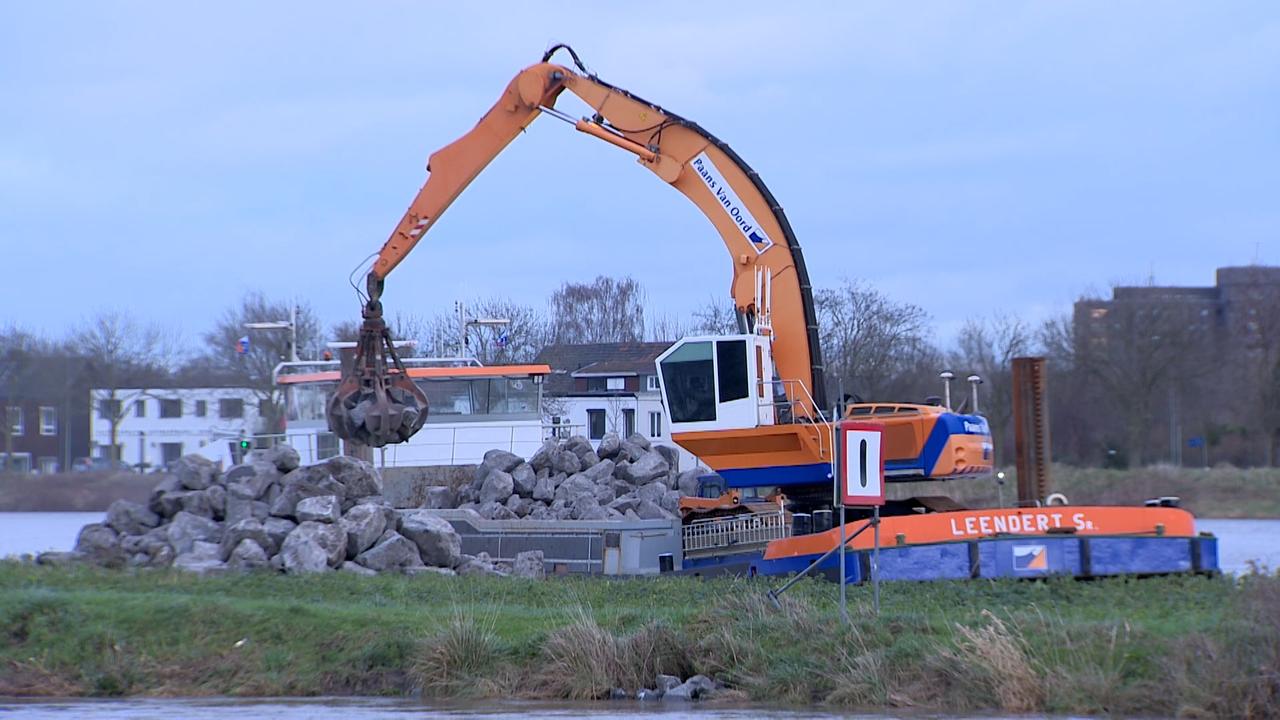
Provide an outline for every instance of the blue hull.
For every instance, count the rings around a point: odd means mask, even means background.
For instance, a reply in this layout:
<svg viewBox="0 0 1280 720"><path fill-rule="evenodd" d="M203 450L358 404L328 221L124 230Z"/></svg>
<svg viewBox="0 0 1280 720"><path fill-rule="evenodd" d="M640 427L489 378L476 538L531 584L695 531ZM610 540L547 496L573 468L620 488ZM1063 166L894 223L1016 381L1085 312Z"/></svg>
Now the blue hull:
<svg viewBox="0 0 1280 720"><path fill-rule="evenodd" d="M1124 575L1150 575L1184 573L1215 573L1219 571L1217 538L1213 537L1083 536L1051 535L992 538L957 542L881 547L879 558L881 580L931 581L988 578L1029 578L1059 576L1085 578ZM818 555L766 560L759 553L685 561L684 572L705 574L786 575L803 571ZM860 583L870 579L871 550L849 550L846 557L846 582ZM834 553L815 570L834 581L839 575L839 556Z"/></svg>

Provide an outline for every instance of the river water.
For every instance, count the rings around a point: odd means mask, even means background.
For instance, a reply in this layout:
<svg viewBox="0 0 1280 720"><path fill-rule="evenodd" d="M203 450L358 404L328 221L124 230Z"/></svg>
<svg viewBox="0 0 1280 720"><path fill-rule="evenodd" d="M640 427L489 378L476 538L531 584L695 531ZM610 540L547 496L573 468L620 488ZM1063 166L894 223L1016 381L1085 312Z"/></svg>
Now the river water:
<svg viewBox="0 0 1280 720"><path fill-rule="evenodd" d="M78 531L85 524L102 521L104 514L100 512L0 512L0 557L53 550L70 550L74 545ZM1222 571L1236 574L1248 571L1252 562L1275 571L1280 569L1280 519L1197 519L1197 528L1202 531L1211 532L1219 538L1219 558Z"/></svg>

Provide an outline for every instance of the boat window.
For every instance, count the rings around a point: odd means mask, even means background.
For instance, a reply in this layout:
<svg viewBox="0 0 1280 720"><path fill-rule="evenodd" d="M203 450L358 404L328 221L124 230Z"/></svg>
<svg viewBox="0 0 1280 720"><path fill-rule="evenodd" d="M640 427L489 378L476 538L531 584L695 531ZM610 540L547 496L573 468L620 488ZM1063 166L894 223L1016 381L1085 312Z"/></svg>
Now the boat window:
<svg viewBox="0 0 1280 720"><path fill-rule="evenodd" d="M716 347L719 382L719 402L725 402L746 398L748 394L748 371L745 339L744 340L718 341Z"/></svg>
<svg viewBox="0 0 1280 720"><path fill-rule="evenodd" d="M667 403L673 423L711 421L716 419L712 350L712 342L690 342L679 347L660 363Z"/></svg>

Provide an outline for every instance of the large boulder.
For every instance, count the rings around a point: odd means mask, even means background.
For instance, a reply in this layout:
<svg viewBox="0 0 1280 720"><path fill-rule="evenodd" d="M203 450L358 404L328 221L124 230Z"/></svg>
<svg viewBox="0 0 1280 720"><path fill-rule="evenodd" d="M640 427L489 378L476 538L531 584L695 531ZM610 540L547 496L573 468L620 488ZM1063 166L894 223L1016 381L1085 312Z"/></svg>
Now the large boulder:
<svg viewBox="0 0 1280 720"><path fill-rule="evenodd" d="M214 483L217 475L217 465L211 460L202 456L191 454L182 457L172 464L171 471L175 476L181 486L191 490L204 490Z"/></svg>
<svg viewBox="0 0 1280 720"><path fill-rule="evenodd" d="M140 535L159 525L161 518L156 514L141 504L124 500L117 500L109 506L106 517L106 524L119 533L127 535Z"/></svg>
<svg viewBox="0 0 1280 720"><path fill-rule="evenodd" d="M457 574L463 576L475 575L494 576L505 576L506 573L498 569L495 564L487 553L482 552L475 556L460 556L456 569Z"/></svg>
<svg viewBox="0 0 1280 720"><path fill-rule="evenodd" d="M552 476L538 479L531 493L532 500L547 502L553 501L558 484L555 479L560 476Z"/></svg>
<svg viewBox="0 0 1280 720"><path fill-rule="evenodd" d="M611 460L605 459L583 469L580 474L595 483L603 483L612 480L613 473L615 469L615 463Z"/></svg>
<svg viewBox="0 0 1280 720"><path fill-rule="evenodd" d="M299 522L306 522L311 521L332 523L338 521L341 517L340 503L337 497L332 495L305 498L299 501L295 510L295 516Z"/></svg>
<svg viewBox="0 0 1280 720"><path fill-rule="evenodd" d="M275 546L262 523L258 519L248 518L226 527L220 546L220 560L228 560L236 548L245 540L252 540L264 551ZM263 564L265 565L268 556L264 555Z"/></svg>
<svg viewBox="0 0 1280 720"><path fill-rule="evenodd" d="M297 504L304 498L331 495L336 496L341 504L348 496L347 487L333 478L327 465L314 465L299 468L285 475L281 481L282 491L270 506L270 514L279 517L294 518Z"/></svg>
<svg viewBox="0 0 1280 720"><path fill-rule="evenodd" d="M509 473L522 463L524 462L523 458L510 452L502 450L494 449L485 453L481 465L487 469L487 471L496 470Z"/></svg>
<svg viewBox="0 0 1280 720"><path fill-rule="evenodd" d="M270 506L264 501L248 499L236 494L234 485L227 493L224 517L228 525L234 524L242 520L251 518L263 521L270 516Z"/></svg>
<svg viewBox="0 0 1280 720"><path fill-rule="evenodd" d="M366 551L379 541L387 527L386 516L382 507L372 504L361 504L350 509L342 518L340 523L347 536L347 557L353 558Z"/></svg>
<svg viewBox="0 0 1280 720"><path fill-rule="evenodd" d="M551 454L551 469L555 472L570 475L577 473L581 468L581 462L578 455L569 450L560 449Z"/></svg>
<svg viewBox="0 0 1280 720"><path fill-rule="evenodd" d="M183 511L178 513L170 524L165 528L169 542L178 556L190 552L196 541L219 543L223 536L223 526L209 518Z"/></svg>
<svg viewBox="0 0 1280 720"><path fill-rule="evenodd" d="M553 439L547 439L542 445L529 459L529 464L536 471L550 471L552 454L558 450L558 443Z"/></svg>
<svg viewBox="0 0 1280 720"><path fill-rule="evenodd" d="M698 497L699 481L700 476L706 474L710 471L700 466L681 472L677 477L676 484L676 488L682 497Z"/></svg>
<svg viewBox="0 0 1280 720"><path fill-rule="evenodd" d="M219 544L201 541L195 541L190 549L177 555L173 561L173 568L200 575L207 575L219 573L225 570L227 566L220 558Z"/></svg>
<svg viewBox="0 0 1280 720"><path fill-rule="evenodd" d="M427 511L408 511L401 514L399 524L399 532L414 542L419 550L423 564L444 567L454 567L461 557L461 538L449 522Z"/></svg>
<svg viewBox="0 0 1280 720"><path fill-rule="evenodd" d="M298 468L300 464L300 456L296 449L289 445L281 443L275 446L264 453L264 460L272 464L282 473L286 473Z"/></svg>
<svg viewBox="0 0 1280 720"><path fill-rule="evenodd" d="M381 572L398 570L422 565L419 550L415 543L393 530L386 530L376 541L375 545L357 555L355 562L367 568Z"/></svg>
<svg viewBox="0 0 1280 720"><path fill-rule="evenodd" d="M271 486L281 480L282 475L275 465L262 461L257 461L250 464L236 465L225 473L224 479L229 491L237 484L245 487L238 492L242 496L251 499L262 499L266 494Z"/></svg>
<svg viewBox="0 0 1280 720"><path fill-rule="evenodd" d="M270 545L262 545L269 555L276 555L287 537L297 526L295 522L284 518L267 517L261 521L268 538Z"/></svg>
<svg viewBox="0 0 1280 720"><path fill-rule="evenodd" d="M646 451L637 459L633 461L623 469L617 471L618 477L638 485L650 482L656 478L664 476L669 472L670 466L660 453L653 451Z"/></svg>
<svg viewBox="0 0 1280 720"><path fill-rule="evenodd" d="M165 517L169 517L172 515L163 515L162 510L161 499L170 493L177 492L183 488L174 475L166 475L156 484L149 496L148 503L148 507L152 512Z"/></svg>
<svg viewBox="0 0 1280 720"><path fill-rule="evenodd" d="M514 468L510 473L513 483L513 492L526 498L531 496L537 481L536 472L529 463L522 463Z"/></svg>
<svg viewBox="0 0 1280 720"><path fill-rule="evenodd" d="M241 570L252 570L266 568L269 563L269 558L262 546L252 538L245 538L237 544L227 560L228 567Z"/></svg>
<svg viewBox="0 0 1280 720"><path fill-rule="evenodd" d="M543 550L531 550L518 553L514 559L512 566L511 574L516 577L535 579L543 579L545 575L545 559Z"/></svg>
<svg viewBox="0 0 1280 720"><path fill-rule="evenodd" d="M514 485L513 475L505 471L494 469L488 475L483 482L479 494L479 502L483 503L494 502L504 502L513 493Z"/></svg>
<svg viewBox="0 0 1280 720"><path fill-rule="evenodd" d="M336 568L346 559L347 551L347 541L346 532L338 525L328 523L312 521L306 521L301 523L289 534L282 546L281 553L287 555L291 546L295 546L305 542L315 544L324 550L327 566Z"/></svg>
<svg viewBox="0 0 1280 720"><path fill-rule="evenodd" d="M212 503L206 491L183 491L185 492L174 493L172 497L177 498L181 507L181 511L212 519L214 514Z"/></svg>
<svg viewBox="0 0 1280 720"><path fill-rule="evenodd" d="M664 509L674 515L679 515L680 499L680 495L678 491L672 490L668 490L657 503Z"/></svg>
<svg viewBox="0 0 1280 720"><path fill-rule="evenodd" d="M284 543L278 556L284 571L290 574L298 574L324 572L329 570L328 553L312 536L291 533Z"/></svg>
<svg viewBox="0 0 1280 720"><path fill-rule="evenodd" d="M716 689L715 682L703 675L695 675L683 683L666 691L662 697L663 701L693 701L708 697L714 693Z"/></svg>
<svg viewBox="0 0 1280 720"><path fill-rule="evenodd" d="M627 442L638 447L642 450L648 451L648 450L652 449L650 442L645 436L637 432L633 432L627 436L626 441Z"/></svg>
<svg viewBox="0 0 1280 720"><path fill-rule="evenodd" d="M425 489L425 501L423 507L430 509L448 509L456 507L458 503L458 499L454 491L450 488L446 486L436 486Z"/></svg>
<svg viewBox="0 0 1280 720"><path fill-rule="evenodd" d="M216 484L203 491L212 510L214 520L220 520L225 518L225 508L227 493L227 489L222 485Z"/></svg>
<svg viewBox="0 0 1280 720"><path fill-rule="evenodd" d="M676 448L669 445L661 444L652 446L652 450L656 452L666 460L670 469L674 471L678 468L679 462L679 452Z"/></svg>
<svg viewBox="0 0 1280 720"><path fill-rule="evenodd" d="M125 555L121 547L120 535L108 525L94 523L84 526L79 533L74 550L88 560L95 563L103 565L116 566L124 561Z"/></svg>
<svg viewBox="0 0 1280 720"><path fill-rule="evenodd" d="M662 481L655 481L638 488L635 493L636 497L641 500L648 500L658 505L668 490L667 486Z"/></svg>
<svg viewBox="0 0 1280 720"><path fill-rule="evenodd" d="M381 495L383 491L382 479L377 471L371 464L356 458L341 455L328 459L327 467L334 480L345 488L345 496L339 496L340 501L349 498L360 498L376 495Z"/></svg>
<svg viewBox="0 0 1280 720"><path fill-rule="evenodd" d="M598 444L595 451L598 457L602 459L615 459L621 450L621 440L617 434L611 432L605 434Z"/></svg>
<svg viewBox="0 0 1280 720"><path fill-rule="evenodd" d="M640 518L645 520L666 519L671 519L673 516L665 510L658 504L650 500L640 500L636 505L634 509L636 513Z"/></svg>
<svg viewBox="0 0 1280 720"><path fill-rule="evenodd" d="M579 496L584 494L593 495L596 485L593 481L579 473L569 477L557 487L554 496L556 500L564 500L567 504Z"/></svg>

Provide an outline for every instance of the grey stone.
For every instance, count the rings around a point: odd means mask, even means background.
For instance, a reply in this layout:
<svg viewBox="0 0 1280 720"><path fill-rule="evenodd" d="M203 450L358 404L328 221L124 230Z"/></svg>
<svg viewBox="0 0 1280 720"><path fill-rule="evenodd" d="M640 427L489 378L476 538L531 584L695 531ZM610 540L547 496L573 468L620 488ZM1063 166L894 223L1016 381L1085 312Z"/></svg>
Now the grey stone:
<svg viewBox="0 0 1280 720"><path fill-rule="evenodd" d="M227 561L228 567L244 570L266 568L269 563L269 558L262 546L252 538L245 538L239 542L231 553Z"/></svg>
<svg viewBox="0 0 1280 720"><path fill-rule="evenodd" d="M400 515L399 532L417 545L423 564L444 567L454 567L461 557L461 538L449 522L427 511L418 511L407 511Z"/></svg>
<svg viewBox="0 0 1280 720"><path fill-rule="evenodd" d="M625 439L620 442L620 450L614 461L621 463L625 461L629 463L637 460L647 451Z"/></svg>
<svg viewBox="0 0 1280 720"><path fill-rule="evenodd" d="M150 556L151 557L150 566L155 567L166 567L171 566L176 556L176 554L171 546L167 544L155 546Z"/></svg>
<svg viewBox="0 0 1280 720"><path fill-rule="evenodd" d="M247 499L229 491L226 500L225 520L229 524L233 524L245 519L256 519L264 522L270 515L270 508L266 502Z"/></svg>
<svg viewBox="0 0 1280 720"><path fill-rule="evenodd" d="M541 447L530 458L529 463L536 471L540 472L545 470L549 472L551 465L551 456L558 448L556 441L549 439L543 443Z"/></svg>
<svg viewBox="0 0 1280 720"><path fill-rule="evenodd" d="M626 441L637 446L643 450L647 451L652 449L650 442L642 433L634 432L627 436Z"/></svg>
<svg viewBox="0 0 1280 720"><path fill-rule="evenodd" d="M576 474L569 477L557 487L553 498L558 500L562 499L568 502L582 494L594 494L595 487L595 483L588 478L580 474Z"/></svg>
<svg viewBox="0 0 1280 720"><path fill-rule="evenodd" d="M116 566L124 562L125 556L121 546L120 536L116 531L104 524L90 524L83 527L79 532L74 550L84 556L86 560L101 565Z"/></svg>
<svg viewBox="0 0 1280 720"><path fill-rule="evenodd" d="M220 560L228 560L236 548L245 540L251 540L264 550L264 565L267 558L266 550L278 546L272 541L262 523L258 519L247 518L225 528L223 537L220 546Z"/></svg>
<svg viewBox="0 0 1280 720"><path fill-rule="evenodd" d="M227 491L223 485L216 484L203 491L208 500L214 519L221 519L225 518Z"/></svg>
<svg viewBox="0 0 1280 720"><path fill-rule="evenodd" d="M331 567L338 567L346 558L347 542L346 533L339 525L328 523L312 521L305 521L300 523L288 536L282 546L282 553L288 554L291 543L295 545L304 541L314 543L325 551L327 564Z"/></svg>
<svg viewBox="0 0 1280 720"><path fill-rule="evenodd" d="M278 556L281 560L282 569L288 574L298 574L324 572L329 570L328 553L314 538L306 534L300 534L295 531L287 537Z"/></svg>
<svg viewBox="0 0 1280 720"><path fill-rule="evenodd" d="M331 523L336 522L341 518L340 503L336 496L329 495L305 498L299 501L295 509L295 516L299 522L313 521Z"/></svg>
<svg viewBox="0 0 1280 720"><path fill-rule="evenodd" d="M36 564L47 566L68 566L87 560L86 556L82 553L74 551L69 552L63 551L47 551L39 553L36 557Z"/></svg>
<svg viewBox="0 0 1280 720"><path fill-rule="evenodd" d="M642 702L653 701L661 700L661 693L652 689L639 689L636 694L635 699Z"/></svg>
<svg viewBox="0 0 1280 720"><path fill-rule="evenodd" d="M338 500L383 494L383 485L380 475L372 465L356 458L341 455L328 459L327 468L335 480L345 488L345 495L340 495Z"/></svg>
<svg viewBox="0 0 1280 720"><path fill-rule="evenodd" d="M659 477L666 475L670 468L667 462L659 453L652 451L646 451L640 457L632 462L624 469L617 471L618 477L638 485L647 483Z"/></svg>
<svg viewBox="0 0 1280 720"><path fill-rule="evenodd" d="M495 449L486 452L483 457L483 464L488 465L490 468L509 473L520 464L524 462L523 458L507 451Z"/></svg>
<svg viewBox="0 0 1280 720"><path fill-rule="evenodd" d="M594 496L598 504L605 505L611 502L616 498L616 494L610 485L597 485L593 491Z"/></svg>
<svg viewBox="0 0 1280 720"><path fill-rule="evenodd" d="M478 575L489 576L505 576L505 574L496 567L487 554L483 552L476 556L463 556L455 569L458 575L465 576L474 576Z"/></svg>
<svg viewBox="0 0 1280 720"><path fill-rule="evenodd" d="M117 500L109 506L106 516L106 524L121 534L134 535L140 535L160 524L160 517L141 504L124 500Z"/></svg>
<svg viewBox="0 0 1280 720"><path fill-rule="evenodd" d="M623 480L617 479L611 479L608 484L613 490L616 497L621 497L633 494L636 488L631 484Z"/></svg>
<svg viewBox="0 0 1280 720"><path fill-rule="evenodd" d="M181 486L191 490L204 490L214 483L217 467L213 461L198 455L191 454L182 457L173 463L171 470Z"/></svg>
<svg viewBox="0 0 1280 720"><path fill-rule="evenodd" d="M577 473L581 468L581 464L578 455L568 450L558 450L551 454L551 468L556 472L562 472L571 475Z"/></svg>
<svg viewBox="0 0 1280 720"><path fill-rule="evenodd" d="M262 499L272 485L281 481L282 475L274 465L263 461L258 461L251 464L236 465L224 475L229 492L234 485L242 485L245 489L241 491L241 495L250 499Z"/></svg>
<svg viewBox="0 0 1280 720"><path fill-rule="evenodd" d="M552 520L556 517L547 505L540 503L536 503L531 509L525 519L532 520Z"/></svg>
<svg viewBox="0 0 1280 720"><path fill-rule="evenodd" d="M300 464L300 456L296 449L287 444L282 443L276 445L265 453L264 459L268 462L272 463L281 473L286 473L298 468Z"/></svg>
<svg viewBox="0 0 1280 720"><path fill-rule="evenodd" d="M347 486L334 479L327 465L314 465L299 468L285 475L281 482L283 488L278 498L272 503L270 511L273 516L295 518L296 504L305 498L329 495L335 495L342 504L348 496ZM360 483L358 469L352 470L349 464L342 467L351 472L356 484ZM370 494L362 492L352 494L356 496Z"/></svg>
<svg viewBox="0 0 1280 720"><path fill-rule="evenodd" d="M390 571L423 564L419 551L414 542L392 530L387 530L372 547L358 555L355 560L358 564L379 572Z"/></svg>
<svg viewBox="0 0 1280 720"><path fill-rule="evenodd" d="M616 466L612 460L602 460L595 464L582 470L580 474L595 483L602 483L611 481Z"/></svg>
<svg viewBox="0 0 1280 720"><path fill-rule="evenodd" d="M277 572L286 572L286 568L284 562L284 556L278 553L270 557L269 564L270 567Z"/></svg>
<svg viewBox="0 0 1280 720"><path fill-rule="evenodd" d="M627 509L623 515L623 518L628 521L636 521L641 519L634 509Z"/></svg>
<svg viewBox="0 0 1280 720"><path fill-rule="evenodd" d="M683 683L666 691L663 696L663 701L690 701L702 699L708 697L716 691L716 685L712 680L702 675L695 675Z"/></svg>
<svg viewBox="0 0 1280 720"><path fill-rule="evenodd" d="M185 491L172 495L178 499L181 506L181 510L191 514L211 519L213 518L213 509L208 496L204 491Z"/></svg>
<svg viewBox="0 0 1280 720"><path fill-rule="evenodd" d="M431 509L446 509L456 507L458 498L453 490L446 486L435 486L427 489L424 507Z"/></svg>
<svg viewBox="0 0 1280 720"><path fill-rule="evenodd" d="M475 511L483 518L493 520L495 513L501 508L505 508L502 504L495 501L492 501L481 504Z"/></svg>
<svg viewBox="0 0 1280 720"><path fill-rule="evenodd" d="M379 539L387 528L386 515L381 506L370 504L360 504L349 510L342 518L340 523L347 535L347 558L353 558L372 547Z"/></svg>
<svg viewBox="0 0 1280 720"><path fill-rule="evenodd" d="M377 571L363 566L352 561L345 561L338 570L362 576L377 576Z"/></svg>
<svg viewBox="0 0 1280 720"><path fill-rule="evenodd" d="M631 699L631 694L626 690L619 687L615 687L610 690L609 700L626 700Z"/></svg>
<svg viewBox="0 0 1280 720"><path fill-rule="evenodd" d="M618 497L613 501L608 503L607 507L624 513L630 510L634 510L640 502L638 498L633 494L629 494Z"/></svg>
<svg viewBox="0 0 1280 720"><path fill-rule="evenodd" d="M648 500L655 503L659 503L668 490L667 486L659 480L639 487L636 491L636 497L641 500Z"/></svg>
<svg viewBox="0 0 1280 720"><path fill-rule="evenodd" d="M699 477L710 472L705 468L700 466L679 473L676 484L679 494L684 497L698 497Z"/></svg>
<svg viewBox="0 0 1280 720"><path fill-rule="evenodd" d="M595 451L598 457L604 459L615 459L621 449L620 438L616 433L606 433L599 443Z"/></svg>
<svg viewBox="0 0 1280 720"><path fill-rule="evenodd" d="M504 505L499 504L493 511L490 519L495 520L511 520L518 519L518 515L511 509Z"/></svg>
<svg viewBox="0 0 1280 720"><path fill-rule="evenodd" d="M522 463L515 468L509 473L512 478L515 493L524 497L530 497L535 487L537 480L536 471L527 463Z"/></svg>
<svg viewBox="0 0 1280 720"><path fill-rule="evenodd" d="M674 514L679 514L680 496L679 492L673 490L669 490L663 495L658 504L665 510Z"/></svg>
<svg viewBox="0 0 1280 720"><path fill-rule="evenodd" d="M495 469L489 473L482 484L479 496L479 502L484 503L496 501L503 502L512 494L514 486L513 476L505 471Z"/></svg>
<svg viewBox="0 0 1280 720"><path fill-rule="evenodd" d="M656 676L655 687L659 694L663 694L682 684L681 679L677 676L662 674Z"/></svg>
<svg viewBox="0 0 1280 720"><path fill-rule="evenodd" d="M457 572L452 568L428 566L423 565L421 566L414 566L403 568L403 574L412 576L417 575L427 575L456 576Z"/></svg>
<svg viewBox="0 0 1280 720"><path fill-rule="evenodd" d="M636 513L640 518L645 520L664 519L670 519L671 515L659 505L649 500L641 500L634 509Z"/></svg>
<svg viewBox="0 0 1280 720"><path fill-rule="evenodd" d="M287 536L297 527L296 523L285 518L268 517L260 520L266 533L270 544L262 546L272 555L277 554Z"/></svg>
<svg viewBox="0 0 1280 720"><path fill-rule="evenodd" d="M225 571L227 566L215 556L209 556L193 552L189 552L175 556L172 564L174 568L195 574L199 576L215 575Z"/></svg>
<svg viewBox="0 0 1280 720"><path fill-rule="evenodd" d="M668 464L669 468L673 471L678 470L679 458L679 451L675 448L671 446L663 444L656 444L651 449L661 455Z"/></svg>
<svg viewBox="0 0 1280 720"><path fill-rule="evenodd" d="M607 520L611 519L611 511L598 505L585 507L574 519L586 521Z"/></svg>
<svg viewBox="0 0 1280 720"><path fill-rule="evenodd" d="M166 528L169 543L173 548L176 555L182 555L190 552L194 542L201 541L216 543L221 541L223 534L223 526L209 518L183 511L178 513Z"/></svg>
<svg viewBox="0 0 1280 720"><path fill-rule="evenodd" d="M579 459L581 467L584 470L600 463L601 459L595 452L590 450L585 453L579 455Z"/></svg>
<svg viewBox="0 0 1280 720"><path fill-rule="evenodd" d="M555 495L555 491L557 486L552 477L545 477L537 480L530 496L535 500L546 502L553 500Z"/></svg>

